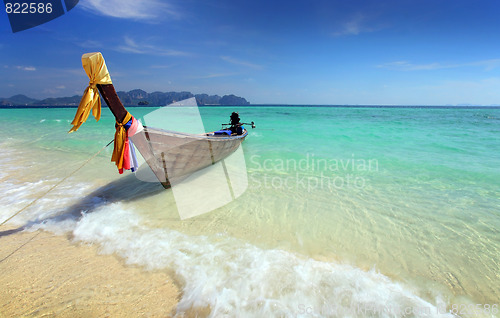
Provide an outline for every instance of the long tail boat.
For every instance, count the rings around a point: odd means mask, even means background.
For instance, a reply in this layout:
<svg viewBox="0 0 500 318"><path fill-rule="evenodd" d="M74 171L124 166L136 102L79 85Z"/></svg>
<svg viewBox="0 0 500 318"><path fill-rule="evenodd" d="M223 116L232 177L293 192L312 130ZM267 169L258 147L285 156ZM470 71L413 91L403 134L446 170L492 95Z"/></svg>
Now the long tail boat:
<svg viewBox="0 0 500 318"><path fill-rule="evenodd" d="M121 173L123 169L127 169L127 154L132 146L128 144L130 138L162 185L166 188L170 187L171 183L218 162L232 154L240 145L248 134L247 130L243 128L236 133L229 130L199 134L192 134L161 129L142 125L140 121L136 120L125 108L119 98L113 85L103 57L100 52L83 54L82 59L82 64L90 80L89 86L86 90L73 121L73 127L70 132L76 131L87 119L91 110L98 121L100 117L100 94L116 119L116 128L114 150L112 159L116 164Z"/></svg>

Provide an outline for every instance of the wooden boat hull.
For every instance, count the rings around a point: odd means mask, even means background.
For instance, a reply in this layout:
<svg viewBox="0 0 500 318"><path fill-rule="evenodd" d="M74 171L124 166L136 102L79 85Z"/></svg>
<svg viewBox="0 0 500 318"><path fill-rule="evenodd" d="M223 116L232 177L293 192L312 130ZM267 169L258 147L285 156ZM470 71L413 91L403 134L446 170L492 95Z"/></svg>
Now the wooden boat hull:
<svg viewBox="0 0 500 318"><path fill-rule="evenodd" d="M230 155L237 149L248 133L245 129L242 135L230 136L214 136L209 134L201 135L190 134L164 130L145 126L143 130L130 137L134 144L141 154L158 179L164 187L169 187L171 183L186 177L194 172L214 164Z"/></svg>

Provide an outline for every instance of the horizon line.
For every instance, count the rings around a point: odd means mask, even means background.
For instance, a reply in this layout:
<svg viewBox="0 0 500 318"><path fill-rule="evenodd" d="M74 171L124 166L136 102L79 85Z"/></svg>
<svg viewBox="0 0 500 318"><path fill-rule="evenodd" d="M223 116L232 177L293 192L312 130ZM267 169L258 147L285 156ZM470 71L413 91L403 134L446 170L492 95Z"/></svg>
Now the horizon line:
<svg viewBox="0 0 500 318"><path fill-rule="evenodd" d="M500 105L492 105L488 106L482 105L378 105L374 104L372 105L347 105L313 104L303 105L305 104L251 104L247 105L198 105L198 107L271 107L313 107L348 108L421 108L448 109L452 108L473 109L500 109ZM47 109L60 108L78 108L78 105L14 105L10 106L6 105L0 105L0 109L26 109L43 108ZM128 107L140 108L155 107L164 107L168 105L125 105Z"/></svg>

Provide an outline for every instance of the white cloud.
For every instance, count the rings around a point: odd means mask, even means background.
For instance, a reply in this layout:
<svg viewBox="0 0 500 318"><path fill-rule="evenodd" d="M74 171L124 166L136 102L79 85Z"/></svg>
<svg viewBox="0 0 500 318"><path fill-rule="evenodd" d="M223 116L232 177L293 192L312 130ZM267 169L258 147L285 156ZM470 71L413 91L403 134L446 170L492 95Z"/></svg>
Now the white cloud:
<svg viewBox="0 0 500 318"><path fill-rule="evenodd" d="M227 62L232 64L239 65L256 69L261 69L263 68L262 65L255 64L250 62L244 61L227 56L221 56L221 59Z"/></svg>
<svg viewBox="0 0 500 318"><path fill-rule="evenodd" d="M172 5L164 1L154 0L141 1L135 0L86 0L79 3L81 8L106 16L126 19L141 20L149 22L154 22L154 20L166 14L172 17L178 18L181 15L174 9Z"/></svg>
<svg viewBox="0 0 500 318"><path fill-rule="evenodd" d="M207 79L211 78L226 77L237 75L239 73L214 73L212 74L204 75L200 76L196 76L192 78L199 79Z"/></svg>
<svg viewBox="0 0 500 318"><path fill-rule="evenodd" d="M67 88L63 85L58 85L60 86L56 86L55 88L61 90Z"/></svg>
<svg viewBox="0 0 500 318"><path fill-rule="evenodd" d="M425 94L420 96L430 96L439 101L435 104L464 104L483 105L498 104L500 100L500 93L497 88L500 86L500 78L491 77L477 80L475 81L446 81L434 86L425 86L421 88Z"/></svg>
<svg viewBox="0 0 500 318"><path fill-rule="evenodd" d="M103 43L99 41L93 40L86 40L82 42L81 41L77 41L76 44L81 47L86 48L98 48L103 47Z"/></svg>
<svg viewBox="0 0 500 318"><path fill-rule="evenodd" d="M164 48L150 44L138 43L129 36L125 36L123 45L118 46L117 50L121 52L139 54L157 55L164 56L188 56L192 54L186 52Z"/></svg>
<svg viewBox="0 0 500 318"><path fill-rule="evenodd" d="M50 96L51 94L52 96L58 93L58 91L56 89L52 88L46 88L48 89L44 89L42 92L42 93Z"/></svg>
<svg viewBox="0 0 500 318"><path fill-rule="evenodd" d="M373 32L379 30L381 27L371 27L367 26L367 19L364 14L358 13L350 18L350 19L342 24L333 34L334 37L353 35L357 35L361 33Z"/></svg>
<svg viewBox="0 0 500 318"><path fill-rule="evenodd" d="M176 64L171 64L173 65L151 65L150 68L155 69L167 69L172 67Z"/></svg>
<svg viewBox="0 0 500 318"><path fill-rule="evenodd" d="M490 59L488 60L484 60L471 63L468 64L471 66L484 66L486 71L490 71L498 67L500 67L500 59Z"/></svg>
<svg viewBox="0 0 500 318"><path fill-rule="evenodd" d="M16 66L17 69L25 71L36 71L36 68L32 66Z"/></svg>
<svg viewBox="0 0 500 318"><path fill-rule="evenodd" d="M422 64L413 64L407 61L397 61L395 62L391 62L378 65L376 66L379 68L384 68L393 70L406 71L428 70L432 70L436 69L445 68L444 66L438 63Z"/></svg>
<svg viewBox="0 0 500 318"><path fill-rule="evenodd" d="M465 63L449 64L436 63L420 64L414 64L407 61L400 61L385 63L376 66L379 68L384 68L392 70L403 71L417 71L428 70L447 69L463 67L482 67L486 71L490 71L500 66L500 59L487 59L489 60L484 60Z"/></svg>

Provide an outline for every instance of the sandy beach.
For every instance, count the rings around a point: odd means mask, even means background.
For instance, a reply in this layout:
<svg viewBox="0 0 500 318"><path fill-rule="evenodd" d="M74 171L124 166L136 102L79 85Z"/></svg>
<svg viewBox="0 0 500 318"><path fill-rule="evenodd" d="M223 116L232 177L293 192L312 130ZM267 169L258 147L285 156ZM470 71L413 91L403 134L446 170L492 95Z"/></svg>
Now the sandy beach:
<svg viewBox="0 0 500 318"><path fill-rule="evenodd" d="M0 230L0 286L0 317L135 317L139 316L150 317L166 317L173 316L180 292L172 280L165 272L147 272L142 269L128 266L120 259L112 255L99 255L97 247L72 243L68 236L58 236L45 231L27 232L16 232L11 228L4 226Z"/></svg>

